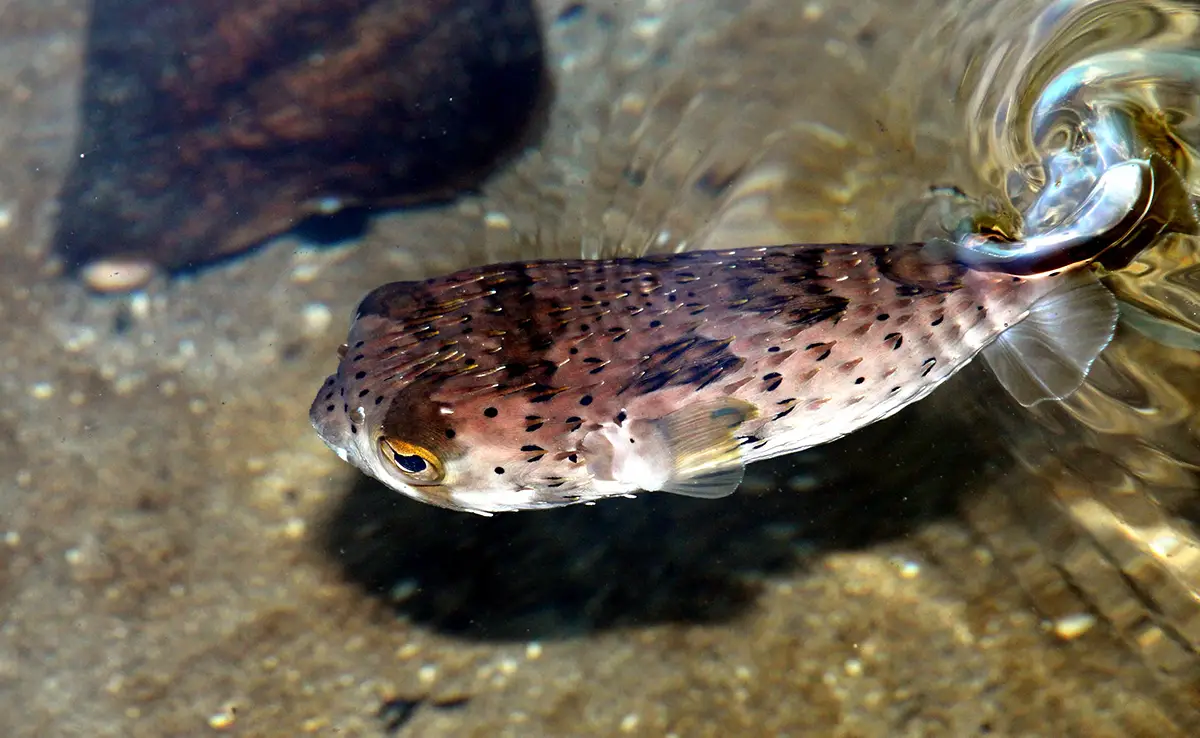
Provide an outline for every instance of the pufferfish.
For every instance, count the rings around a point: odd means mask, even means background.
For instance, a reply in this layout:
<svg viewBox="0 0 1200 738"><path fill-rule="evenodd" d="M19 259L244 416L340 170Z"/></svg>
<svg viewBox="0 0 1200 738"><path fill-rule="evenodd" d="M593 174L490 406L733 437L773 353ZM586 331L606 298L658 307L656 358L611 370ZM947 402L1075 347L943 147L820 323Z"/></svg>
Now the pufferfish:
<svg viewBox="0 0 1200 738"><path fill-rule="evenodd" d="M311 407L310 419L320 436L341 458L407 496L432 505L481 514L552 507L654 491L717 499L737 489L746 464L824 444L889 416L926 396L981 353L1002 385L1024 406L1068 396L1079 387L1116 329L1117 303L1088 265L1147 218L1155 173L1146 161L1130 161L1109 169L1072 218L1037 238L1008 244L981 238L892 245L786 245L615 259L530 261L479 267L424 281L388 283L370 292L357 308L337 371L325 381Z"/></svg>

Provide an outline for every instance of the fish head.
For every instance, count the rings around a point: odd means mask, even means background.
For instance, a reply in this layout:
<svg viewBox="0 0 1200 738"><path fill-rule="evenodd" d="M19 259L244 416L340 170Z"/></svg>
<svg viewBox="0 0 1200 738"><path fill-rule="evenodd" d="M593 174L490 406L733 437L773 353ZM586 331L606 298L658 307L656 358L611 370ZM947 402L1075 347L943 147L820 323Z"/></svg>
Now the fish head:
<svg viewBox="0 0 1200 738"><path fill-rule="evenodd" d="M390 488L420 502L454 510L484 514L564 506L605 496L578 454L544 448L528 443L525 423L505 422L504 417L525 418L522 410L496 397L482 403L468 398L460 401L445 395L429 382L416 381L402 388L390 388L387 399L377 412L371 403L331 403L325 399L330 390L339 391L341 382L336 374L326 384L310 412L311 421L324 442L342 458Z"/></svg>
<svg viewBox="0 0 1200 738"><path fill-rule="evenodd" d="M365 332L357 323L342 349L339 369L326 379L310 408L310 420L318 435L339 457L392 489L421 502L444 508L481 514L564 506L598 498L613 493L603 481L598 482L564 436L546 433L530 434L536 407L521 395L504 395L477 384L467 387L442 373L404 371L424 349L394 351L395 335Z"/></svg>

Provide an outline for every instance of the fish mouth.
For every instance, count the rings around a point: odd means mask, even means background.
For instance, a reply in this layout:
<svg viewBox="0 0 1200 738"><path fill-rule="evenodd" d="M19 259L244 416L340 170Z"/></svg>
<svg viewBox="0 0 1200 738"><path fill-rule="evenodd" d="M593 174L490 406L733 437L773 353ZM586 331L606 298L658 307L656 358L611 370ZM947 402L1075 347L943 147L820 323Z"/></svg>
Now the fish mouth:
<svg viewBox="0 0 1200 738"><path fill-rule="evenodd" d="M348 423L343 413L339 412L339 405L340 401L337 394L337 374L328 375L310 406L308 416L311 425L324 442L336 451L345 459L344 452L338 450L335 445L338 438L344 434L348 428Z"/></svg>

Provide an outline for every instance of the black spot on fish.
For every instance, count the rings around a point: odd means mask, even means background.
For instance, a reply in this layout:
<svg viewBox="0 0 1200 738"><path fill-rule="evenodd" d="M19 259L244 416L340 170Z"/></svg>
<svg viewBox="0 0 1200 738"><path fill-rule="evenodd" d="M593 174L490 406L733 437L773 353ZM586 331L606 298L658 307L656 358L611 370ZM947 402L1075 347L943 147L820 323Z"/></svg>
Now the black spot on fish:
<svg viewBox="0 0 1200 738"><path fill-rule="evenodd" d="M903 340L901 333L891 333L884 337L884 343L892 342L892 350L897 350L901 347Z"/></svg>
<svg viewBox="0 0 1200 738"><path fill-rule="evenodd" d="M326 406L326 412L332 412L336 409L336 405L331 404Z"/></svg>
<svg viewBox="0 0 1200 738"><path fill-rule="evenodd" d="M497 417L499 413L497 409L493 407L484 408L483 415L489 418L493 418Z"/></svg>
<svg viewBox="0 0 1200 738"><path fill-rule="evenodd" d="M815 361L819 362L824 360L828 358L831 354L832 349L827 343L822 345L826 346L825 350L816 357Z"/></svg>
<svg viewBox="0 0 1200 738"><path fill-rule="evenodd" d="M366 397L369 393L370 391L367 389L363 389L359 391L358 396L360 398Z"/></svg>
<svg viewBox="0 0 1200 738"><path fill-rule="evenodd" d="M876 316L877 321L886 321L890 318L890 314L886 313L881 313Z"/></svg>
<svg viewBox="0 0 1200 738"><path fill-rule="evenodd" d="M363 379L367 376L367 372L363 371L360 371L355 374L355 378L359 380Z"/></svg>
<svg viewBox="0 0 1200 738"><path fill-rule="evenodd" d="M793 406L789 407L781 412L776 414L772 419L773 421L777 421L785 417L791 413L795 408L794 404Z"/></svg>
<svg viewBox="0 0 1200 738"><path fill-rule="evenodd" d="M623 410L616 415L615 419L616 425L620 426L624 423L627 418L627 413Z"/></svg>
<svg viewBox="0 0 1200 738"><path fill-rule="evenodd" d="M941 325L944 320L944 316L939 316L931 322L931 326L935 327Z"/></svg>
<svg viewBox="0 0 1200 738"><path fill-rule="evenodd" d="M542 452L546 450L541 447L536 445L526 445L521 447L521 452L534 452L532 451Z"/></svg>
<svg viewBox="0 0 1200 738"><path fill-rule="evenodd" d="M351 423L350 427L350 431L351 433L356 435L358 433L358 429L357 425Z"/></svg>
<svg viewBox="0 0 1200 738"><path fill-rule="evenodd" d="M448 439L453 439L456 435L456 431L453 429L446 429L444 432L444 436Z"/></svg>
<svg viewBox="0 0 1200 738"><path fill-rule="evenodd" d="M865 377L861 377L856 378L854 382L857 385L861 384L865 382Z"/></svg>
<svg viewBox="0 0 1200 738"><path fill-rule="evenodd" d="M656 328L661 326L662 325L661 321L657 320L653 320L648 324L652 328Z"/></svg>
<svg viewBox="0 0 1200 738"><path fill-rule="evenodd" d="M827 296L823 299L814 302L817 304L807 305L793 309L789 313L793 325L808 326L827 321L838 321L845 312L849 303L846 298L838 296Z"/></svg>
<svg viewBox="0 0 1200 738"><path fill-rule="evenodd" d="M357 349L361 348L365 345L365 341L360 340L354 344L354 348Z"/></svg>
<svg viewBox="0 0 1200 738"><path fill-rule="evenodd" d="M578 455L573 453L568 455L567 459L572 463L578 463Z"/></svg>
<svg viewBox="0 0 1200 738"><path fill-rule="evenodd" d="M505 473L505 469L502 467L497 466L493 470L495 474L501 475Z"/></svg>
<svg viewBox="0 0 1200 738"><path fill-rule="evenodd" d="M384 401L385 397L382 395L377 395L374 401L374 404L378 406L379 405Z"/></svg>
<svg viewBox="0 0 1200 738"><path fill-rule="evenodd" d="M642 393L650 393L659 390L666 386L679 370L665 370L641 376L634 386Z"/></svg>
<svg viewBox="0 0 1200 738"><path fill-rule="evenodd" d="M782 349L778 346L772 346L767 349L768 352L772 353L776 353L780 351Z"/></svg>
<svg viewBox="0 0 1200 738"><path fill-rule="evenodd" d="M530 402L537 403L542 403L550 401L561 392L566 389L562 387L554 387L544 384L538 383L529 388L532 394L530 398Z"/></svg>
<svg viewBox="0 0 1200 738"><path fill-rule="evenodd" d="M590 395L584 395L579 401L580 405L586 406L590 405L593 401L593 397Z"/></svg>
<svg viewBox="0 0 1200 738"><path fill-rule="evenodd" d="M925 367L921 375L922 377L926 377L933 369L935 366L937 361L935 357L932 357L927 359L923 362L922 366Z"/></svg>
<svg viewBox="0 0 1200 738"><path fill-rule="evenodd" d="M545 424L542 422L537 422L526 427L526 432L533 432L538 430Z"/></svg>
<svg viewBox="0 0 1200 738"><path fill-rule="evenodd" d="M772 372L763 376L763 380L769 384L765 389L765 391L770 392L775 391L780 385L782 381L782 375L776 372Z"/></svg>

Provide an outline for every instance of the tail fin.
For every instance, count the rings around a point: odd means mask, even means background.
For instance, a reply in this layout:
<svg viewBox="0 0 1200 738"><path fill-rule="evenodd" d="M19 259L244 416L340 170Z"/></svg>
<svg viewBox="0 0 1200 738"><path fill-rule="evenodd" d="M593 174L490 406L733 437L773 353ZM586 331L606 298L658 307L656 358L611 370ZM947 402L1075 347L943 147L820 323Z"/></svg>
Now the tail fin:
<svg viewBox="0 0 1200 738"><path fill-rule="evenodd" d="M1095 360L1112 339L1118 318L1117 300L1091 271L1083 271L1033 305L1027 318L1003 333L983 351L983 357L999 381L1021 405L1028 407L1045 400L1065 399L1081 386Z"/></svg>

